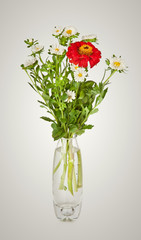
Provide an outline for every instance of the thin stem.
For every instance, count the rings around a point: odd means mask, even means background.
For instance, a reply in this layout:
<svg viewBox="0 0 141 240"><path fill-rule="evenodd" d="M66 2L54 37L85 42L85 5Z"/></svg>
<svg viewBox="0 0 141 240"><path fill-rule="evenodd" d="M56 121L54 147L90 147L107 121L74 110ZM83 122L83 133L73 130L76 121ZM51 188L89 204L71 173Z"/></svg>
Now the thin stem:
<svg viewBox="0 0 141 240"><path fill-rule="evenodd" d="M71 193L73 196L73 188L72 184L73 172L74 167L73 160L69 158L68 163L68 189Z"/></svg>
<svg viewBox="0 0 141 240"><path fill-rule="evenodd" d="M60 190L63 190L64 188L64 184L66 175L67 167L67 161L68 147L68 143L69 145L68 141L67 139L66 148L65 154L63 154L63 158L64 162L63 172L61 177L61 181L59 187ZM64 152L64 148L63 144L64 144L62 141L62 146Z"/></svg>
<svg viewBox="0 0 141 240"><path fill-rule="evenodd" d="M69 151L68 166L68 189L71 193L73 196L73 184L71 183L73 183L72 179L73 181L73 176L74 172L73 174L74 170L74 158L72 150L72 142L70 142L69 147Z"/></svg>
<svg viewBox="0 0 141 240"><path fill-rule="evenodd" d="M103 77L101 81L102 83L105 77L106 73L106 71L108 70L105 69Z"/></svg>
<svg viewBox="0 0 141 240"><path fill-rule="evenodd" d="M74 191L77 192L78 191L76 178L75 167L73 170L73 181Z"/></svg>
<svg viewBox="0 0 141 240"><path fill-rule="evenodd" d="M107 84L109 80L112 76L117 70L113 70L113 71L107 79L105 80L104 85L106 85Z"/></svg>
<svg viewBox="0 0 141 240"><path fill-rule="evenodd" d="M81 155L80 151L81 150L77 151L78 163L78 174L77 187L80 188L82 187L82 166Z"/></svg>
<svg viewBox="0 0 141 240"><path fill-rule="evenodd" d="M42 59L40 54L39 53L39 58L42 64L44 64L43 60Z"/></svg>
<svg viewBox="0 0 141 240"><path fill-rule="evenodd" d="M62 157L56 167L54 168L53 173L54 175L55 173L61 164L61 163L63 159L63 157Z"/></svg>

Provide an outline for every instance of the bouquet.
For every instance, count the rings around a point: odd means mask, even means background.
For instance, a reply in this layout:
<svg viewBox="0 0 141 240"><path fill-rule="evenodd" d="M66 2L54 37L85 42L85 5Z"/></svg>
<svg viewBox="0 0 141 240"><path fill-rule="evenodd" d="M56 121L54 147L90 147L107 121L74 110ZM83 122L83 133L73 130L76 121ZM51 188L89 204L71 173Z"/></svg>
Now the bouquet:
<svg viewBox="0 0 141 240"><path fill-rule="evenodd" d="M105 67L101 81L98 83L93 80L88 80L89 74L89 70L97 65L101 59L101 52L97 47L98 41L97 36L92 34L90 35L82 36L80 40L78 40L80 34L75 27L71 26L63 27L55 26L52 35L58 41L50 45L46 59L41 58L44 50L44 46L40 45L38 41L32 38L25 40L26 46L30 49L30 53L25 63L21 65L22 69L26 72L30 80L29 85L39 94L41 99L38 101L41 107L46 109L46 115L41 117L45 121L51 122L52 132L52 136L54 140L62 139L67 139L68 141L66 146L66 154L62 153L62 156L54 168L53 173L56 173L62 161L63 161L64 165L59 188L61 190L68 190L72 195L82 187L82 182L81 159L80 152L78 152L78 160L79 164L77 180L75 174L73 152L71 145L68 139L70 139L75 135L81 135L88 129L92 129L93 125L87 123L89 116L98 112L98 107L105 97L107 93L111 77L116 73L121 73L125 72L127 68L124 63L123 59L114 55L110 58L105 59ZM68 173L67 183L65 184L66 173Z"/></svg>
<svg viewBox="0 0 141 240"><path fill-rule="evenodd" d="M66 138L70 138L75 134L80 135L84 133L86 129L91 129L94 125L87 125L86 123L90 115L95 114L98 110L98 106L102 101L107 93L109 81L113 74L125 72L126 68L124 63L121 57L117 57L114 55L109 59L105 59L106 65L103 77L99 84L92 80L87 82L87 80L89 69L92 68L98 64L101 58L101 52L94 46L98 41L96 35L91 35L83 36L80 41L76 40L79 36L79 33L76 28L71 26L67 27L55 27L52 35L59 41L56 43L51 45L48 51L48 55L44 62L41 56L45 48L37 42L39 41L32 39L34 38L25 40L27 47L31 49L31 53L25 63L20 66L24 69L30 80L29 85L39 94L43 101L38 101L41 107L47 109L47 115L41 117L44 121L52 122L51 126L53 130L52 133L52 137L56 140L63 137ZM106 73L109 73L108 77L106 77Z"/></svg>

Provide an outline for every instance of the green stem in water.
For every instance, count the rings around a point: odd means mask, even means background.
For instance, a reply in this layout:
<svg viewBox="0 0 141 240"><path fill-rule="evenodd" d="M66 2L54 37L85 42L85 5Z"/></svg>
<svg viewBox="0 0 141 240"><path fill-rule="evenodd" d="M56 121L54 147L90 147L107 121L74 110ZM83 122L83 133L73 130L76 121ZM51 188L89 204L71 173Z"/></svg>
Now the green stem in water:
<svg viewBox="0 0 141 240"><path fill-rule="evenodd" d="M63 157L62 157L56 167L54 168L53 173L54 175L55 173L61 164L61 163L63 159Z"/></svg>
<svg viewBox="0 0 141 240"><path fill-rule="evenodd" d="M70 159L68 161L68 189L71 193L73 196L73 187L72 183L73 175L74 166L73 161L74 160Z"/></svg>
<svg viewBox="0 0 141 240"><path fill-rule="evenodd" d="M74 190L75 192L79 191L77 189L77 185L75 172L74 161L74 154L72 146L72 142L70 142L69 149L69 153L68 168L68 189L71 193L73 196L73 188L74 186Z"/></svg>
<svg viewBox="0 0 141 240"><path fill-rule="evenodd" d="M69 144L67 139L66 149L66 153L62 155L64 156L62 157L64 161L63 172L61 177L61 181L59 187L60 190L63 190L64 188L64 184L66 175L67 167L67 160L68 148L68 144ZM62 140L62 146L64 144Z"/></svg>
<svg viewBox="0 0 141 240"><path fill-rule="evenodd" d="M75 169L74 167L73 172L73 181L74 191L77 192L78 191L76 178Z"/></svg>
<svg viewBox="0 0 141 240"><path fill-rule="evenodd" d="M78 174L77 187L80 188L82 187L82 163L80 149L78 152L77 150L78 164Z"/></svg>
<svg viewBox="0 0 141 240"><path fill-rule="evenodd" d="M63 173L61 177L61 181L59 187L60 190L63 190L64 188L64 183L66 174L67 166L67 162L64 162L64 164Z"/></svg>

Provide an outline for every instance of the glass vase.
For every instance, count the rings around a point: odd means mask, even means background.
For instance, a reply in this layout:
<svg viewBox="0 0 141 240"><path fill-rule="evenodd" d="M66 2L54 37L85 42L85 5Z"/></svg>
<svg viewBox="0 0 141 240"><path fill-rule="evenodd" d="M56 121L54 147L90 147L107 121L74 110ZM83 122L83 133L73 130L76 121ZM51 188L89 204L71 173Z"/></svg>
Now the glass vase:
<svg viewBox="0 0 141 240"><path fill-rule="evenodd" d="M72 138L63 138L58 140L57 146L55 150L54 156L53 167L53 182L52 180L53 186L52 185L53 195L54 207L55 213L57 218L64 221L69 221L74 220L78 218L81 210L82 192L82 163L80 150L77 141L77 137L75 136Z"/></svg>

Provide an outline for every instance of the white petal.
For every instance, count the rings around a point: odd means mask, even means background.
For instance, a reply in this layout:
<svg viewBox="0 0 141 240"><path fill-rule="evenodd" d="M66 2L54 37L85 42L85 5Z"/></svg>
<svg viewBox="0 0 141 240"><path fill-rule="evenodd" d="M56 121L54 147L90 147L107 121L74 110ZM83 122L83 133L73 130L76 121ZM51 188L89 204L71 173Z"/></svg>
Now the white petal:
<svg viewBox="0 0 141 240"><path fill-rule="evenodd" d="M63 36L69 37L76 34L78 32L76 28L72 26L69 26L65 27L65 28L62 34L63 34Z"/></svg>
<svg viewBox="0 0 141 240"><path fill-rule="evenodd" d="M31 56L29 56L26 60L24 66L27 67L34 64L35 63L37 59L35 57Z"/></svg>

